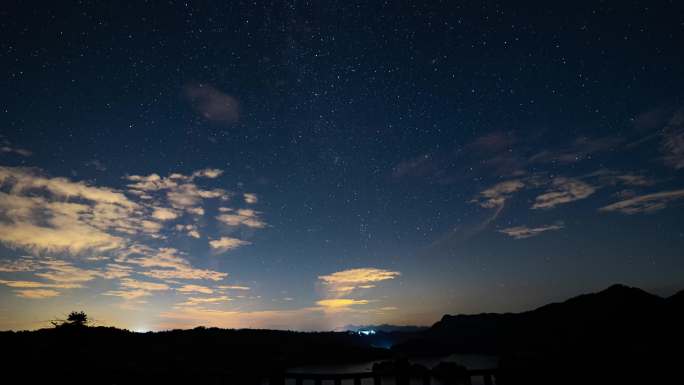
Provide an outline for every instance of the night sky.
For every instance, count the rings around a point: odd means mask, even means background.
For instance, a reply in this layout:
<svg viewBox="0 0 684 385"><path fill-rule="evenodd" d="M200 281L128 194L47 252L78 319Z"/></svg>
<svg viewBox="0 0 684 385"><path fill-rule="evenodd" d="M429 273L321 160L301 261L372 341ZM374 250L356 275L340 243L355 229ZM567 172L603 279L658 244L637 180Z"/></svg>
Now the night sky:
<svg viewBox="0 0 684 385"><path fill-rule="evenodd" d="M145 330L206 326L328 330L351 324L432 324L445 314L521 311L620 282L667 296L684 286L684 3L677 1L619 1L534 5L482 2L310 2L133 2L23 3L8 1L0 6L0 329L36 329L73 310L85 310L98 324Z"/></svg>

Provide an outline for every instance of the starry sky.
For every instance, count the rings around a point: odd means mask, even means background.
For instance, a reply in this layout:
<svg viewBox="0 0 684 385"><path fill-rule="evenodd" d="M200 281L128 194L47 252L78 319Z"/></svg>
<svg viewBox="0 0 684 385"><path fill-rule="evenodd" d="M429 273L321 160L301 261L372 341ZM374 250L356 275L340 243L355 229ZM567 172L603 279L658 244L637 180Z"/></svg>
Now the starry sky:
<svg viewBox="0 0 684 385"><path fill-rule="evenodd" d="M676 1L596 1L538 6L489 2L262 1L252 2L58 2L38 5L9 1L0 5L0 64L3 76L0 98L0 329L36 329L73 310L85 310L97 323L144 331L204 326L329 330L352 324L431 324L447 313L521 311L620 282L667 296L684 286L684 4Z"/></svg>

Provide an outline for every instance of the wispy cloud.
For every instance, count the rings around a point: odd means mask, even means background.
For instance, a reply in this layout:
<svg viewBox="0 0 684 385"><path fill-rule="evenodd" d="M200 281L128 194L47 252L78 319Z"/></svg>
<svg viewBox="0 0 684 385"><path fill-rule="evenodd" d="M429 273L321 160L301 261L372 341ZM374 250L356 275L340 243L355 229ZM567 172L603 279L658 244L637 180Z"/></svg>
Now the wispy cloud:
<svg viewBox="0 0 684 385"><path fill-rule="evenodd" d="M205 269L194 268L185 258L180 256L181 252L174 248L167 248L155 249L144 247L137 247L131 253L138 256L121 256L119 261L152 269L140 272L140 274L155 278L162 280L187 279L203 279L219 281L227 277L227 273Z"/></svg>
<svg viewBox="0 0 684 385"><path fill-rule="evenodd" d="M163 193L171 206L177 210L182 210L188 213L198 215L203 215L204 211L201 205L204 199L214 199L219 198L223 200L228 200L232 194L222 189L214 189L208 190L199 188L195 181L198 178L206 178L213 179L218 177L224 172L219 169L208 169L197 170L190 175L186 175L178 173L173 173L166 177L162 177L155 173L147 175L130 175L125 178L133 183L129 184L130 192L138 196L152 198L151 194L158 193ZM155 212L160 219L164 220L171 219L175 219L178 215L177 211L161 207L156 207Z"/></svg>
<svg viewBox="0 0 684 385"><path fill-rule="evenodd" d="M99 278L108 279L117 279L129 276L131 272L131 268L126 266L122 266L115 264L107 264L105 268L95 269L85 269L74 266L71 262L49 258L42 259L32 258L23 258L13 262L7 262L0 265L0 271L5 272L32 272L35 277L47 280L48 282L21 280L0 280L0 284L15 288L40 288L63 289L72 289L85 287L85 283Z"/></svg>
<svg viewBox="0 0 684 385"><path fill-rule="evenodd" d="M15 154L26 157L31 156L32 152L26 149L15 146L8 140L0 135L0 154Z"/></svg>
<svg viewBox="0 0 684 385"><path fill-rule="evenodd" d="M501 182L492 187L482 191L470 202L476 203L482 207L487 208L497 208L502 207L507 199L514 193L525 188L525 183L521 180L511 180L507 181Z"/></svg>
<svg viewBox="0 0 684 385"><path fill-rule="evenodd" d="M359 305L365 305L370 302L367 300L348 299L344 299L340 298L341 299L326 299L317 301L316 304L326 309L336 310L349 308L350 306Z"/></svg>
<svg viewBox="0 0 684 385"><path fill-rule="evenodd" d="M184 302L177 304L180 306L190 306L203 305L219 303L224 302L231 301L230 297L224 296L219 296L215 297L190 297Z"/></svg>
<svg viewBox="0 0 684 385"><path fill-rule="evenodd" d="M374 283L393 279L401 275L401 272L375 268L357 268L337 272L327 275L323 275L318 277L326 286L329 291L336 293L348 293L356 289L363 288L372 288Z"/></svg>
<svg viewBox="0 0 684 385"><path fill-rule="evenodd" d="M218 285L217 288L223 290L250 290L250 287L237 285Z"/></svg>
<svg viewBox="0 0 684 385"><path fill-rule="evenodd" d="M545 150L534 155L528 160L532 163L555 163L566 164L579 162L584 160L591 159L592 155L601 152L610 150L615 148L623 142L623 139L616 137L593 138L584 136L576 139L568 146L556 149L549 150Z"/></svg>
<svg viewBox="0 0 684 385"><path fill-rule="evenodd" d="M246 241L235 238L227 237L221 237L221 238L209 241L209 244L211 248L221 253L239 248L239 247L251 244L251 242Z"/></svg>
<svg viewBox="0 0 684 385"><path fill-rule="evenodd" d="M220 211L224 213L219 215L215 219L229 226L244 226L252 228L262 228L266 227L266 223L259 217L260 212L249 209L234 209L226 207L221 207Z"/></svg>
<svg viewBox="0 0 684 385"><path fill-rule="evenodd" d="M120 280L120 290L110 290L101 294L103 295L120 297L128 301L133 300L152 295L154 292L158 292L170 290L170 288L167 284L154 282L134 280L136 279L125 278Z"/></svg>
<svg viewBox="0 0 684 385"><path fill-rule="evenodd" d="M516 239L524 239L534 237L540 235L545 232L559 230L564 228L563 224L559 223L555 224L549 225L544 225L537 227L518 226L506 228L498 231Z"/></svg>
<svg viewBox="0 0 684 385"><path fill-rule="evenodd" d="M666 164L678 170L684 168L684 107L675 112L662 132L663 137L662 148L664 155L664 159Z"/></svg>
<svg viewBox="0 0 684 385"><path fill-rule="evenodd" d="M107 168L100 160L94 159L85 163L85 165L93 168L98 171L103 172L107 170Z"/></svg>
<svg viewBox="0 0 684 385"><path fill-rule="evenodd" d="M556 177L551 184L551 188L544 193L536 197L535 202L532 206L532 209L549 209L559 205L587 198L594 193L596 189L592 186L580 180L570 178Z"/></svg>
<svg viewBox="0 0 684 385"><path fill-rule="evenodd" d="M151 295L151 292L145 290L139 289L131 289L129 290L112 290L102 293L102 295L109 296L114 296L123 298L127 300L132 300Z"/></svg>
<svg viewBox="0 0 684 385"><path fill-rule="evenodd" d="M66 289L79 288L84 287L80 284L68 283L51 283L32 281L22 281L4 280L0 280L0 284L15 288L59 288Z"/></svg>
<svg viewBox="0 0 684 385"><path fill-rule="evenodd" d="M120 285L128 289L138 289L148 291L165 291L171 289L167 284L145 281L141 281L129 278L125 278L120 281Z"/></svg>
<svg viewBox="0 0 684 385"><path fill-rule="evenodd" d="M234 123L238 121L240 114L239 102L236 98L225 93L210 85L209 84L190 84L186 86L185 91L186 96L191 103L196 112L204 118L211 121L227 123Z"/></svg>
<svg viewBox="0 0 684 385"><path fill-rule="evenodd" d="M214 291L210 288L205 286L188 284L178 288L176 290L183 293L196 293L209 294L213 294Z"/></svg>
<svg viewBox="0 0 684 385"><path fill-rule="evenodd" d="M0 272L27 272L34 271L39 268L39 264L32 258L24 256L19 259L15 260L8 260L0 261Z"/></svg>
<svg viewBox="0 0 684 385"><path fill-rule="evenodd" d="M258 201L258 197L256 194L252 193L244 193L243 196L244 199L247 204L256 204Z"/></svg>
<svg viewBox="0 0 684 385"><path fill-rule="evenodd" d="M5 153L16 154L27 157L32 155L32 152L28 150L21 148L16 147L12 147L8 145L3 145L1 146L0 147L0 153Z"/></svg>
<svg viewBox="0 0 684 385"><path fill-rule="evenodd" d="M44 289L28 289L24 290L16 290L15 292L19 297L33 299L39 299L50 298L55 297L60 295L60 292L54 290Z"/></svg>
<svg viewBox="0 0 684 385"><path fill-rule="evenodd" d="M680 190L666 191L643 195L620 201L600 208L600 211L609 212L618 212L626 214L649 213L655 212L666 208L670 202L684 198L684 189Z"/></svg>
<svg viewBox="0 0 684 385"><path fill-rule="evenodd" d="M431 154L423 154L413 158L402 161L395 166L392 171L392 177L396 178L413 177L419 177L435 173L438 168Z"/></svg>

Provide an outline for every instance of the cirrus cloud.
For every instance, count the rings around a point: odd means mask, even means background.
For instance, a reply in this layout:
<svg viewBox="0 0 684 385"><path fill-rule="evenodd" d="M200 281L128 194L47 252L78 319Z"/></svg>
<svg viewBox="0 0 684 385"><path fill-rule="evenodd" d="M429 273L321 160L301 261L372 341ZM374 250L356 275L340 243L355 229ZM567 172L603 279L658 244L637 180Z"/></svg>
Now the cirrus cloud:
<svg viewBox="0 0 684 385"><path fill-rule="evenodd" d="M670 202L684 198L684 189L681 190L665 191L649 194L637 196L610 204L599 209L599 211L608 212L618 212L630 215L640 213L652 213L666 208Z"/></svg>
<svg viewBox="0 0 684 385"><path fill-rule="evenodd" d="M534 237L540 235L545 232L559 230L565 228L561 222L556 224L548 225L544 225L537 227L518 226L506 228L498 231L516 239L524 239Z"/></svg>

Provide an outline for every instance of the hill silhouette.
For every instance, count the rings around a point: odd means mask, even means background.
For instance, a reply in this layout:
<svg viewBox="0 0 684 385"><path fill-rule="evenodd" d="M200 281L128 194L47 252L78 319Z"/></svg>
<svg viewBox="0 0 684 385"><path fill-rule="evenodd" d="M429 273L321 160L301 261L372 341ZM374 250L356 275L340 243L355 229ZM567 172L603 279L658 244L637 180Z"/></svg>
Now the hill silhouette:
<svg viewBox="0 0 684 385"><path fill-rule="evenodd" d="M67 380L71 383L92 383L109 384L132 383L213 383L219 379L231 378L240 383L251 384L260 377L268 377L270 373L279 373L289 367L307 364L324 364L374 360L391 357L389 350L372 348L361 336L350 333L332 332L303 332L247 329L235 330L199 327L195 329L140 333L109 327L57 327L34 331L0 332L0 343L3 348L3 378L22 378L29 383L48 383Z"/></svg>
<svg viewBox="0 0 684 385"><path fill-rule="evenodd" d="M589 344L595 349L601 347L611 349L626 344L630 345L641 339L652 340L663 321L675 317L684 300L684 292L680 292L669 298L665 299L637 288L616 284L600 292L580 295L559 303L548 304L533 310L519 313L487 313L472 315L446 315L425 332L408 342L395 347L396 351L431 351L460 352L501 353L511 349L520 349L545 351L557 349L581 348L583 344ZM626 333L630 338L624 338Z"/></svg>
<svg viewBox="0 0 684 385"><path fill-rule="evenodd" d="M566 371L570 376L566 380L575 380L590 373L603 373L614 379L621 376L621 381L630 383L637 378L669 375L665 372L678 363L684 338L683 330L684 290L666 299L639 289L617 284L597 293L584 294L559 303L552 303L527 312L502 314L490 313L471 315L446 315L428 330L394 346L393 350L404 354L465 353L486 353L500 355L502 366L520 369L533 367L546 369L544 376ZM539 382L548 381L549 377L539 378ZM536 383L531 378L526 383Z"/></svg>

